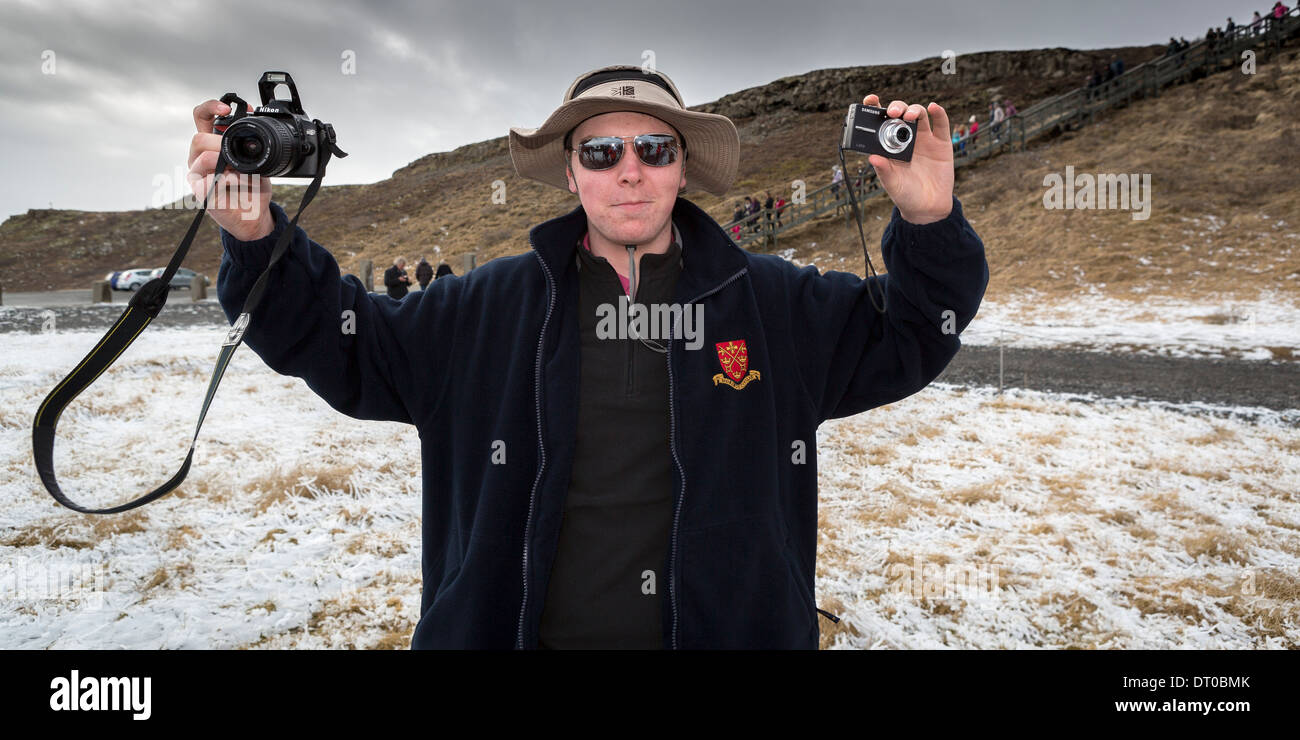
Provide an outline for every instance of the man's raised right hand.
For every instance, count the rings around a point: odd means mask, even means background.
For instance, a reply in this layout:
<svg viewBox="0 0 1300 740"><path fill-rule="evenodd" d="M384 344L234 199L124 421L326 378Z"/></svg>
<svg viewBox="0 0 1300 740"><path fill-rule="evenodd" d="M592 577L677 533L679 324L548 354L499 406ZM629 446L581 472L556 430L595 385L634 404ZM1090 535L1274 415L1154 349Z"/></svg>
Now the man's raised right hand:
<svg viewBox="0 0 1300 740"><path fill-rule="evenodd" d="M206 211L218 225L240 241L252 241L269 235L274 229L274 221L269 206L271 199L271 180L261 175L249 176L227 168L219 182ZM230 106L212 98L195 107L193 115L197 132L191 140L189 155L189 171L187 178L196 198L201 202L211 187L223 135L211 132L216 116L230 114Z"/></svg>

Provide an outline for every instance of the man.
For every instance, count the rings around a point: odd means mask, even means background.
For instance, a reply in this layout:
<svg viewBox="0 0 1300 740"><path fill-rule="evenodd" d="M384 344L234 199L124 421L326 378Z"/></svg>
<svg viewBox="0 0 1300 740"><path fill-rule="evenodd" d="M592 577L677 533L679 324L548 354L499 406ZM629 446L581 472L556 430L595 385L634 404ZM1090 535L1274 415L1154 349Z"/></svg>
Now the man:
<svg viewBox="0 0 1300 740"><path fill-rule="evenodd" d="M540 129L510 129L511 159L519 175L577 194L580 205L529 230L529 252L493 260L465 275L441 279L407 302L376 301L299 227L275 273L280 286L253 315L244 339L274 371L301 377L334 408L356 418L404 421L418 426L423 452L423 594L412 647L817 648L819 630L814 584L817 523L815 430L822 420L854 414L916 393L941 372L960 346L957 334L974 316L989 276L982 246L952 193L953 169L945 110L893 101L887 110L919 125L915 153L910 164L870 157L896 206L881 242L888 274L868 281L741 250L706 212L678 194L690 185L723 196L737 175L739 142L734 124L724 116L688 111L670 79L634 66L613 66L579 76ZM268 198L269 214L253 219L219 209L225 247L217 294L232 320L289 220ZM664 307L681 309L661 333L632 321L610 334L609 308ZM196 137L195 176L211 175L218 140ZM200 132L225 107L211 100L194 110ZM339 315L350 309L354 331L338 332Z"/></svg>
<svg viewBox="0 0 1300 740"><path fill-rule="evenodd" d="M384 282L389 297L400 300L407 295L410 279L405 270L406 262L404 258L398 257L390 268L385 271Z"/></svg>
<svg viewBox="0 0 1300 740"><path fill-rule="evenodd" d="M416 268L416 279L420 285L421 290L427 289L428 284L434 279L434 270L431 264L427 260L423 254Z"/></svg>

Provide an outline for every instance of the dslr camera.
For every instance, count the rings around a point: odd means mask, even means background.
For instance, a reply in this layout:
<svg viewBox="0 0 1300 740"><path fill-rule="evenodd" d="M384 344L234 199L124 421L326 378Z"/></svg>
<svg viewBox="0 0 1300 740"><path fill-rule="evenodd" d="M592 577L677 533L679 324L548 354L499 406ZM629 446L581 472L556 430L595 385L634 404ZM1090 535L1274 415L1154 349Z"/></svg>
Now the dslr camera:
<svg viewBox="0 0 1300 740"><path fill-rule="evenodd" d="M910 162L916 138L916 121L908 122L900 118L890 118L885 108L852 103L846 117L841 146L845 150L852 150L867 154L877 154L890 159Z"/></svg>
<svg viewBox="0 0 1300 740"><path fill-rule="evenodd" d="M234 93L226 93L220 101L232 106L232 114L216 117L212 131L223 135L220 148L223 158L239 173L271 177L316 178L322 150L327 147L337 156L346 156L337 150L335 133L332 126L307 117L303 110L295 83L289 73L269 71L263 74L258 83L261 105L250 111L247 102ZM288 87L290 100L275 98L275 89L281 85Z"/></svg>

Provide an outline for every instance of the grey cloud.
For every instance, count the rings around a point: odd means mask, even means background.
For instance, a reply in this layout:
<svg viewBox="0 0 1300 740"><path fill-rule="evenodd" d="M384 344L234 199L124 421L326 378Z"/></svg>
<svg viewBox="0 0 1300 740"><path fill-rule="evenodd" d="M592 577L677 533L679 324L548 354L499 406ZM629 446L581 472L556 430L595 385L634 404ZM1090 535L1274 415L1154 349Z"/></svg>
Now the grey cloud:
<svg viewBox="0 0 1300 740"><path fill-rule="evenodd" d="M254 99L256 78L266 69L288 69L298 82L309 114L334 123L350 158L331 164L330 183L373 182L425 154L505 134L510 126L539 126L573 77L582 71L614 62L639 63L648 48L693 106L752 85L818 68L906 62L937 55L946 48L958 52L1062 46L1084 48L1160 42L1175 33L1195 37L1230 13L1240 21L1265 4L1192 0L1137 3L1115 0L1088 3L1023 0L865 3L847 0L816 2L665 0L658 2L433 2L406 0L380 3L228 0L224 2L63 2L0 0L0 164L9 177L0 180L0 218L40 206L93 209L141 208L150 202L155 177L185 164L194 104L232 90ZM39 71L44 48L56 51L58 74L50 78ZM357 76L339 73L343 49L356 52Z"/></svg>

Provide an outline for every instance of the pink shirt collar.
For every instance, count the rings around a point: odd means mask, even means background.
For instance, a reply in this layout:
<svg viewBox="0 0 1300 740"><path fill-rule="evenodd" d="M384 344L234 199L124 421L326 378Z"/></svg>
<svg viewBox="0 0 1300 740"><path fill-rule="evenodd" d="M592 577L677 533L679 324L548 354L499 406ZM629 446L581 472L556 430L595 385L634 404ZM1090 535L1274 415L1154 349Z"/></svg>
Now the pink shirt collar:
<svg viewBox="0 0 1300 740"><path fill-rule="evenodd" d="M672 223L672 231L674 243L681 249L682 243L680 233L675 223ZM630 289L630 282L627 276L617 273L624 291L625 293L629 293ZM582 247L590 253L589 237L588 232L584 232L582 243Z"/></svg>

